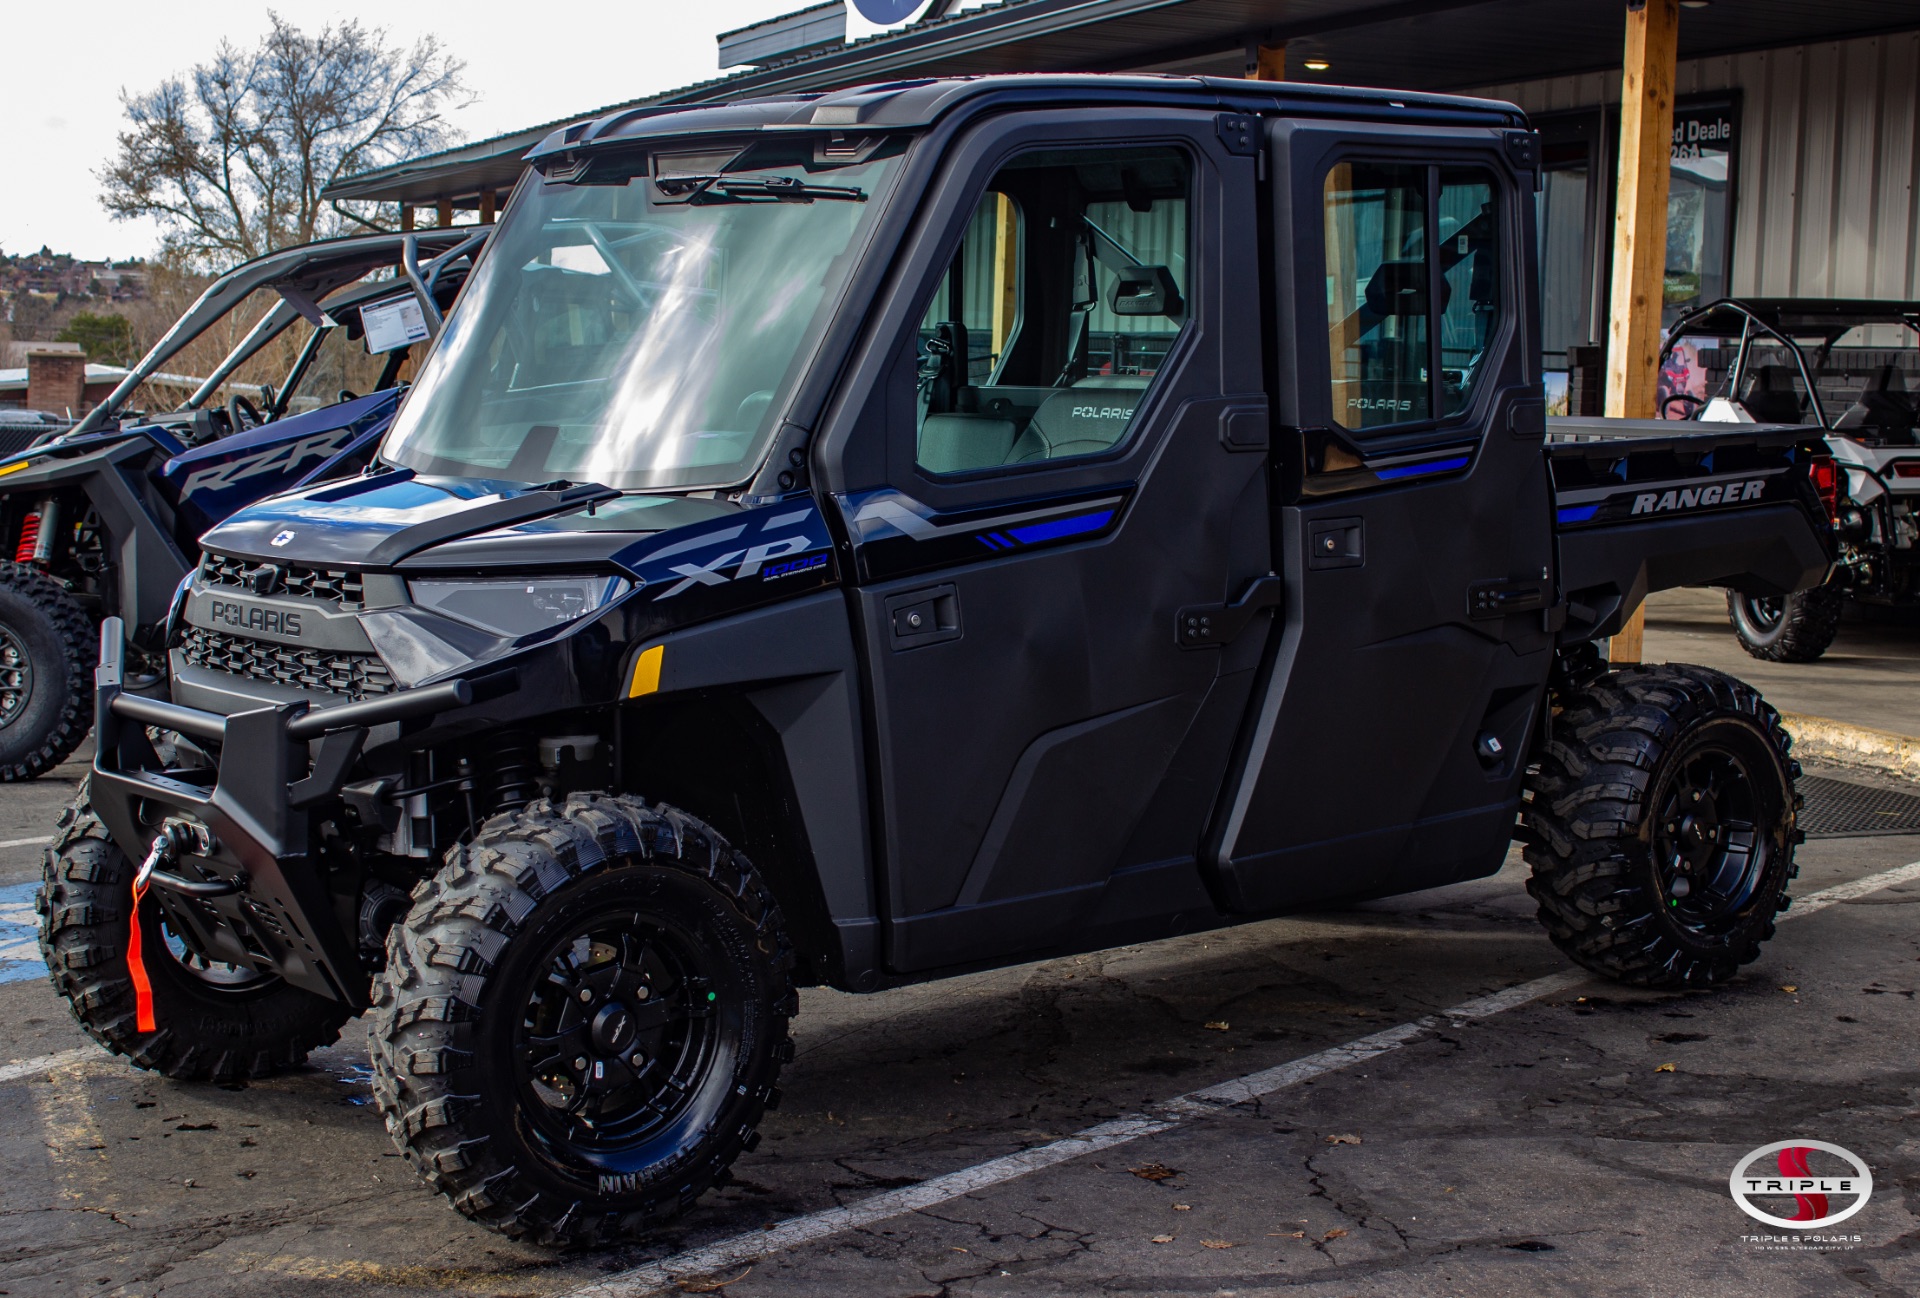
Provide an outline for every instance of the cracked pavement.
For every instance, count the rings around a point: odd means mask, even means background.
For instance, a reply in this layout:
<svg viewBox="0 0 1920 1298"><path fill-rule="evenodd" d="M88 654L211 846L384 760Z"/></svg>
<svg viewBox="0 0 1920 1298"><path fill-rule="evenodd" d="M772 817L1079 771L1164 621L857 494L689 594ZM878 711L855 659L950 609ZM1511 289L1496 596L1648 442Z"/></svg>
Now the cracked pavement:
<svg viewBox="0 0 1920 1298"><path fill-rule="evenodd" d="M1714 994L1638 994L1596 982L1469 1024L1446 1023L1399 1049L1240 1107L682 1286L726 1295L1326 1295L1903 1295L1920 1293L1920 1072L1912 1051L1920 973L1920 882L1839 904L1783 927L1759 963ZM370 1102L359 1026L300 1073L246 1086L188 1086L153 1078L104 1055L0 1085L10 1121L0 1142L0 1291L10 1294L253 1296L402 1293L547 1296L732 1235L966 1168L1198 1088L1270 1067L1567 967L1536 926L1515 861L1498 877L1425 894L858 997L817 989L804 993L784 1103L736 1175L655 1243L595 1254L556 1255L480 1232L424 1188L394 1152ZM1740 1214L1726 1191L1733 1164L1751 1149L1792 1136L1839 1142L1868 1161L1877 1181L1872 1203L1843 1227L1859 1244L1818 1254L1767 1252L1739 1238L1766 1228ZM0 984L7 1059L27 1059L87 1044L45 980ZM1818 840L1803 847L1800 894L1920 858L1920 836ZM46 826L70 787L46 781L7 790L0 816L21 837ZM0 884L36 877L38 848L0 849Z"/></svg>

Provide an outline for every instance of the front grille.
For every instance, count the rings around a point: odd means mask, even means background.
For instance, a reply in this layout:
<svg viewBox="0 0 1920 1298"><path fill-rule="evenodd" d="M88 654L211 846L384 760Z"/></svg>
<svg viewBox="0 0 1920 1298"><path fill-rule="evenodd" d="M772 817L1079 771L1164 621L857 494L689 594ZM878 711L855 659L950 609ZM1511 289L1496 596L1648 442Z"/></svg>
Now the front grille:
<svg viewBox="0 0 1920 1298"><path fill-rule="evenodd" d="M329 651L284 645L192 627L187 632L181 646L187 664L261 681L268 681L301 689L334 693L355 701L392 693L396 685L382 661L375 654Z"/></svg>
<svg viewBox="0 0 1920 1298"><path fill-rule="evenodd" d="M257 589L251 575L264 565L259 562L206 552L203 557L199 578L199 585L226 587L251 593L294 596L335 603L349 610L357 608L364 599L363 581L359 573L341 569L316 568L298 564L274 563L275 577L269 589Z"/></svg>

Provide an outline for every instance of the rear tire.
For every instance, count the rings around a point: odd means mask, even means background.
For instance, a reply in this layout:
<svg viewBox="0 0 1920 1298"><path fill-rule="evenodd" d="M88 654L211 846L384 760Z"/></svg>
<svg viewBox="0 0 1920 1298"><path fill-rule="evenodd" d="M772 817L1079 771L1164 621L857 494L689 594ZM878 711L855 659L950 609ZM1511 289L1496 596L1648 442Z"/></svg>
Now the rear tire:
<svg viewBox="0 0 1920 1298"><path fill-rule="evenodd" d="M66 1000L80 1026L101 1045L141 1067L175 1079L218 1082L264 1077L299 1066L311 1051L333 1043L353 1013L346 1006L295 987L276 977L198 961L166 929L157 900L149 893L141 908L143 962L151 984L156 1030L145 1034L137 1029L134 990L127 957L134 869L87 804L84 788L79 799L62 813L57 835L45 855L43 884L35 903L40 916L40 947L56 991Z"/></svg>
<svg viewBox="0 0 1920 1298"><path fill-rule="evenodd" d="M1811 662L1822 656L1838 635L1844 598L1840 591L1824 586L1781 597L1751 596L1732 591L1727 594L1729 620L1743 649L1754 658L1777 662Z"/></svg>
<svg viewBox="0 0 1920 1298"><path fill-rule="evenodd" d="M543 800L487 821L470 845L454 847L439 874L416 889L412 911L389 935L387 968L379 977L372 1035L376 1098L395 1143L421 1174L468 1218L506 1235L560 1246L589 1246L633 1238L685 1210L758 1140L757 1125L779 1096L774 1083L792 1052L786 1025L796 1008L791 952L780 911L752 866L711 829L680 811L623 797L575 794L558 806Z"/></svg>
<svg viewBox="0 0 1920 1298"><path fill-rule="evenodd" d="M33 779L65 761L84 739L92 724L92 672L98 652L93 623L67 588L37 569L17 563L0 563L0 783Z"/></svg>
<svg viewBox="0 0 1920 1298"><path fill-rule="evenodd" d="M1756 957L1774 930L1774 916L1791 902L1784 889L1797 872L1793 849L1804 837L1797 827L1799 768L1777 713L1743 682L1703 667L1670 665L1623 667L1565 696L1546 750L1527 779L1521 833L1539 917L1555 944L1579 965L1629 985L1694 989L1723 982Z"/></svg>

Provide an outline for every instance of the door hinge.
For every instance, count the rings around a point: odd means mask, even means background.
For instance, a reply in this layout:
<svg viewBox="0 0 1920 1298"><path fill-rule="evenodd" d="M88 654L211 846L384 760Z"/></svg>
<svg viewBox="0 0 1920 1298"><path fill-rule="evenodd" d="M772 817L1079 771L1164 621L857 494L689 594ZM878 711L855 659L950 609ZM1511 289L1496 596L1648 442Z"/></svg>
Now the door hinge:
<svg viewBox="0 0 1920 1298"><path fill-rule="evenodd" d="M1219 138L1229 154L1236 156L1256 156L1259 151L1259 117L1245 114L1223 114L1216 114L1216 129Z"/></svg>
<svg viewBox="0 0 1920 1298"><path fill-rule="evenodd" d="M1551 601L1550 583L1543 579L1524 580L1500 579L1479 581L1471 584L1468 591L1468 611L1470 619L1483 620L1503 617L1509 614L1547 609Z"/></svg>
<svg viewBox="0 0 1920 1298"><path fill-rule="evenodd" d="M1249 583L1238 599L1231 603L1193 605L1179 608L1176 618L1176 643L1182 648L1201 648L1227 644L1237 637L1258 613L1282 605L1284 594L1284 579L1277 574L1268 574Z"/></svg>

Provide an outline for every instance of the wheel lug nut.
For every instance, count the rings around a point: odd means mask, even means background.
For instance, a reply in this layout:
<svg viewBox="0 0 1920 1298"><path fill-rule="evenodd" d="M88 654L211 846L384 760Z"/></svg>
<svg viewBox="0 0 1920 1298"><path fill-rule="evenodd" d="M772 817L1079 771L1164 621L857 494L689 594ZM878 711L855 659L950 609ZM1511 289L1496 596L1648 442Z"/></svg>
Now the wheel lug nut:
<svg viewBox="0 0 1920 1298"><path fill-rule="evenodd" d="M647 1000L650 996L650 989L644 985L637 988L635 993L636 999L643 1001Z"/></svg>
<svg viewBox="0 0 1920 1298"><path fill-rule="evenodd" d="M583 1056L579 1056L573 1061L575 1070L584 1072L588 1065L588 1060Z"/></svg>
<svg viewBox="0 0 1920 1298"><path fill-rule="evenodd" d="M592 991L586 988L582 988L579 993L579 1000L584 1003L592 1002Z"/></svg>
<svg viewBox="0 0 1920 1298"><path fill-rule="evenodd" d="M645 1062L645 1057L643 1053L639 1051L635 1051L630 1057L628 1062L635 1068L639 1068L643 1066Z"/></svg>

